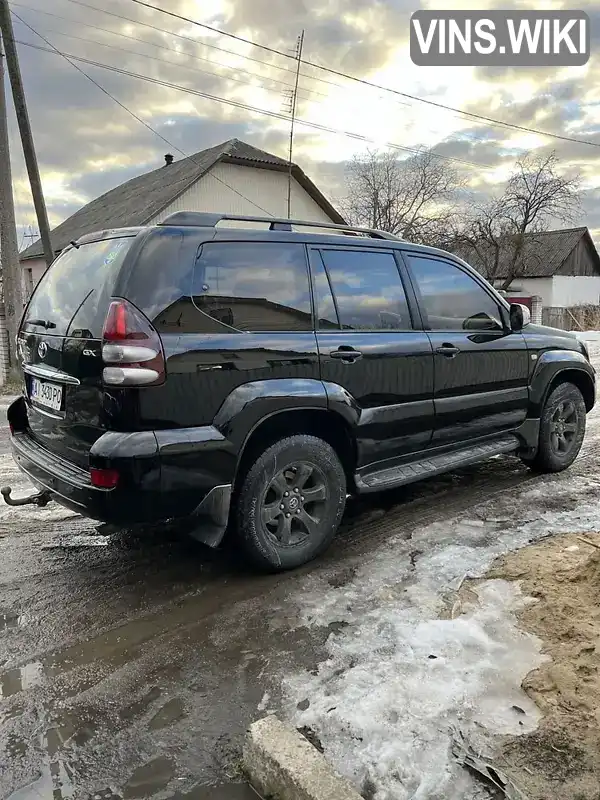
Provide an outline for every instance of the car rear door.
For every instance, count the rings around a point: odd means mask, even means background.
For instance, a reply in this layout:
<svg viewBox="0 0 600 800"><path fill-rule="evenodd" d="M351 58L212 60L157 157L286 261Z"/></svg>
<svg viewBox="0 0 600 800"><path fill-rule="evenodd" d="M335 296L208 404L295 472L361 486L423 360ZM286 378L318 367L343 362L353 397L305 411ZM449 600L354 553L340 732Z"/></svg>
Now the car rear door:
<svg viewBox="0 0 600 800"><path fill-rule="evenodd" d="M90 447L107 428L103 406L102 369L102 331L116 275L133 241L133 236L120 236L70 247L58 258L40 280L25 311L18 338L18 356L24 375L30 433L37 441L49 450L86 469Z"/></svg>
<svg viewBox="0 0 600 800"><path fill-rule="evenodd" d="M498 300L488 285L455 262L414 252L404 254L409 267L420 304L424 323L433 348L436 417L433 443L442 444L491 435L516 429L526 419L529 396L528 384L529 358L524 336L508 329Z"/></svg>
<svg viewBox="0 0 600 800"><path fill-rule="evenodd" d="M358 423L357 432L359 467L393 458L427 447L432 435L433 411L433 358L431 344L425 332L419 329L419 321L413 318L414 309L410 287L407 291L402 275L404 269L391 250L362 247L326 246L311 248L311 265L313 276L317 324L317 335L322 377L333 399L336 385L349 393L357 405Z"/></svg>

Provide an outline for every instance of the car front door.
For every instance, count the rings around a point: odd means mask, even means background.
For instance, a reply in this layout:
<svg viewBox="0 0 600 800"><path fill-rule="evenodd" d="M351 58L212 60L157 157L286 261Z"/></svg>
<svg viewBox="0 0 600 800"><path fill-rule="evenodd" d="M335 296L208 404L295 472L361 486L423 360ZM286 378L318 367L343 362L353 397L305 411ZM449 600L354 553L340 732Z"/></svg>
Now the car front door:
<svg viewBox="0 0 600 800"><path fill-rule="evenodd" d="M332 405L350 394L357 425L358 468L428 447L433 429L433 357L431 344L426 333L413 323L413 314L417 315L415 299L403 266L392 250L340 247L312 247L311 257L317 325L317 342L323 379Z"/></svg>
<svg viewBox="0 0 600 800"><path fill-rule="evenodd" d="M432 344L434 363L434 398L436 419L432 442L440 445L499 433L516 429L526 419L529 395L528 386L529 358L524 336L507 329L505 315L496 296L488 285L455 262L415 253L404 253L419 301L424 324Z"/></svg>

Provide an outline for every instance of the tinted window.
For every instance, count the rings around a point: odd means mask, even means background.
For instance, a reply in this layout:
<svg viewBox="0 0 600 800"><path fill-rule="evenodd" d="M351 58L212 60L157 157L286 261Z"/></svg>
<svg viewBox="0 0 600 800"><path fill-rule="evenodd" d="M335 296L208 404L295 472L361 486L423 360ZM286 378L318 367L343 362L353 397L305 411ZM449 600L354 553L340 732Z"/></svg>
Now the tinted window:
<svg viewBox="0 0 600 800"><path fill-rule="evenodd" d="M329 280L324 268L321 256L318 251L314 251L312 258L312 268L316 310L319 330L340 329L339 320L335 306Z"/></svg>
<svg viewBox="0 0 600 800"><path fill-rule="evenodd" d="M305 249L302 244L271 243L219 242L204 244L194 271L192 299L196 309L208 317L206 330L222 330L224 326L242 331L312 331L312 317Z"/></svg>
<svg viewBox="0 0 600 800"><path fill-rule="evenodd" d="M198 247L198 242L191 227L186 233L166 227L164 230L155 229L149 237L145 239L143 246L136 259L134 268L128 272L125 285L117 287L121 294L136 305L158 329L164 332L182 333L186 328L186 309L191 308L191 290L194 262Z"/></svg>
<svg viewBox="0 0 600 800"><path fill-rule="evenodd" d="M409 262L422 298L422 303L427 314L430 330L497 330L502 328L498 304L494 300L471 276L447 262L435 259L410 257Z"/></svg>
<svg viewBox="0 0 600 800"><path fill-rule="evenodd" d="M134 238L129 237L103 240L70 248L59 257L42 277L35 290L26 312L26 320L45 320L50 323L49 334L82 337L100 337L115 278Z"/></svg>
<svg viewBox="0 0 600 800"><path fill-rule="evenodd" d="M342 329L380 330L385 329L405 330L411 327L407 303L403 287L394 256L390 253L358 250L323 250L322 255L336 303Z"/></svg>

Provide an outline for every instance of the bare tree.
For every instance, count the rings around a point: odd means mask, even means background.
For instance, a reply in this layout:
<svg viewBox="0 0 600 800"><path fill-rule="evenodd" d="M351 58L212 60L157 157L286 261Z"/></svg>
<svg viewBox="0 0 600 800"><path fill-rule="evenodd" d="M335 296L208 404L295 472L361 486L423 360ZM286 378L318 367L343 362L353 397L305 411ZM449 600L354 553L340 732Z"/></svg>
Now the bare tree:
<svg viewBox="0 0 600 800"><path fill-rule="evenodd" d="M462 183L457 173L447 162L427 149L402 161L394 151L368 151L364 157L355 157L348 170L347 183L347 196L344 206L348 217L355 224L385 230L416 242L431 244L438 243L445 235L445 226L455 211L454 204L455 196Z"/></svg>
<svg viewBox="0 0 600 800"><path fill-rule="evenodd" d="M477 208L458 238L456 249L470 251L485 277L491 281L502 280L502 289L506 290L515 278L525 276L538 266L540 255L535 243L535 234L546 230L551 222L571 222L580 208L581 179L579 175L566 175L560 173L560 163L557 154L553 152L545 156L528 155L518 161L502 195Z"/></svg>

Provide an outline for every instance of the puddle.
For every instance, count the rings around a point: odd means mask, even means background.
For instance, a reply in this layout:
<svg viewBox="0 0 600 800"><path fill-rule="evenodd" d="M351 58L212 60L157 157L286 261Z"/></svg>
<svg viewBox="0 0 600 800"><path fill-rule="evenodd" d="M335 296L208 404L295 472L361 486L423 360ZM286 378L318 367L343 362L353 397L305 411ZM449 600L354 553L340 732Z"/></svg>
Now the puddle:
<svg viewBox="0 0 600 800"><path fill-rule="evenodd" d="M154 716L150 721L148 726L150 730L158 730L168 726L177 721L181 720L185 715L185 710L183 702L180 698L174 698L166 703Z"/></svg>
<svg viewBox="0 0 600 800"><path fill-rule="evenodd" d="M158 757L136 769L125 786L123 792L123 797L127 800L133 800L145 798L149 798L160 790L165 788L175 775L175 766L173 760L163 757Z"/></svg>
<svg viewBox="0 0 600 800"><path fill-rule="evenodd" d="M76 787L74 782L72 764L60 753L66 742L70 740L77 745L83 745L93 734L93 730L89 726L78 729L73 721L67 719L66 723L62 726L48 728L45 733L38 737L39 744L45 753L41 767L41 774L32 782L12 793L6 800L70 800L76 796ZM9 740L7 750L14 760L25 755L30 743L16 737Z"/></svg>
<svg viewBox="0 0 600 800"><path fill-rule="evenodd" d="M7 630L18 628L22 625L23 619L20 615L8 612L0 613L0 632Z"/></svg>
<svg viewBox="0 0 600 800"><path fill-rule="evenodd" d="M171 800L261 800L261 796L247 784L229 784L217 786L205 786L197 787L186 793L176 793Z"/></svg>
<svg viewBox="0 0 600 800"><path fill-rule="evenodd" d="M71 782L71 778L66 766L61 762L55 762L44 767L42 774L33 782L13 792L6 800L71 800L74 796L75 788Z"/></svg>
<svg viewBox="0 0 600 800"><path fill-rule="evenodd" d="M33 662L22 667L10 669L0 674L0 699L6 698L37 685L41 682L44 672L42 664L38 662Z"/></svg>

